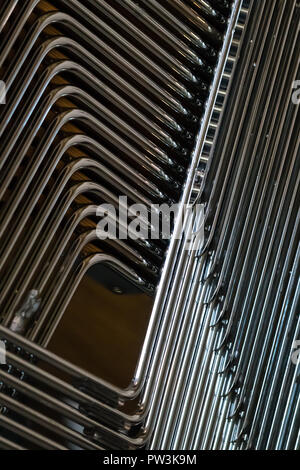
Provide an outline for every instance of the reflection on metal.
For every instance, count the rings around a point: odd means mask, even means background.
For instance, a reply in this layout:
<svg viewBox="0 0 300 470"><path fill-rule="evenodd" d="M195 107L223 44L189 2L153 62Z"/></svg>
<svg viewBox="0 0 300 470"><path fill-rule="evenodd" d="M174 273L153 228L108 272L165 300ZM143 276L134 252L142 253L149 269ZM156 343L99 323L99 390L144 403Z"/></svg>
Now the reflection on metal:
<svg viewBox="0 0 300 470"><path fill-rule="evenodd" d="M298 309L299 285L298 215L299 185L299 107L293 103L291 91L300 74L297 52L299 9L296 1L208 0L85 0L84 5L78 0L4 0L0 7L0 64L7 100L0 107L0 342L5 346L5 359L0 369L0 449L299 449L299 362L292 359L300 335ZM126 196L130 204L144 204L149 215L152 205L180 203L171 239L127 239L103 240L97 237L97 209L100 204L110 204L109 218L121 232L125 227L119 215L119 196ZM147 218L143 216L142 227L151 228Z"/></svg>
<svg viewBox="0 0 300 470"><path fill-rule="evenodd" d="M35 315L39 308L41 300L38 295L38 290L31 290L28 294L21 308L15 313L13 318L11 322L10 328L13 332L21 334L25 334L27 329L29 325L33 320Z"/></svg>
<svg viewBox="0 0 300 470"><path fill-rule="evenodd" d="M0 105L2 105L6 104L6 86L4 81L0 80Z"/></svg>
<svg viewBox="0 0 300 470"><path fill-rule="evenodd" d="M180 250L176 259L179 276L173 280L164 312L168 314L168 303L180 303L180 309L169 311L174 315L169 345L161 359L156 406L157 416L151 449L299 449L299 364L295 365L291 359L293 344L300 334L297 309L299 304L299 215L298 211L299 189L299 111L292 102L290 92L293 81L299 73L299 61L296 57L299 11L295 2L253 2L236 66L203 181L193 202L205 204L205 241L202 248L192 258Z"/></svg>

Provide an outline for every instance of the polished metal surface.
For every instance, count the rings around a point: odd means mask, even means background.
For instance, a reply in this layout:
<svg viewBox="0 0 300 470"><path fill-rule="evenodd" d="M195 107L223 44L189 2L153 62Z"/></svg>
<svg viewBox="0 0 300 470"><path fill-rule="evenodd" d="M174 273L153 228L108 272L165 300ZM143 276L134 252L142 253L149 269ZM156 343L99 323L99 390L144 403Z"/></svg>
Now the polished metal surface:
<svg viewBox="0 0 300 470"><path fill-rule="evenodd" d="M6 364L0 366L0 449L190 449L299 449L299 364L290 358L299 338L298 294L299 108L291 99L292 85L299 75L299 4L294 1L212 0L48 0L0 1L0 79L5 83L5 103L0 105L0 337L6 347ZM170 238L160 229L156 238L134 237L134 230L120 216L125 206L118 197L126 196L129 205L143 205L145 212L140 217L140 228L151 233L153 204L178 204ZM117 227L119 234L128 229L129 237L101 240L97 230L99 204L110 204L106 220ZM162 215L162 220L170 223L169 216Z"/></svg>

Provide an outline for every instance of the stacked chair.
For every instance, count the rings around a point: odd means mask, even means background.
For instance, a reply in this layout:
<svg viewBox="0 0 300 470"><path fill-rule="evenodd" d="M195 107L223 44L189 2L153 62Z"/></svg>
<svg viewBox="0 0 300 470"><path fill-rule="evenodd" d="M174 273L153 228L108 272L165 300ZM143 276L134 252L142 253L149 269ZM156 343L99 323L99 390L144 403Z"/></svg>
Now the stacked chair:
<svg viewBox="0 0 300 470"><path fill-rule="evenodd" d="M128 205L143 204L150 215L152 204L173 204L181 200L198 132L231 13L231 4L225 1L197 2L139 2L131 1L27 0L2 2L0 8L1 47L0 52L1 78L6 86L6 104L0 107L1 250L0 265L1 340L5 341L7 364L1 367L1 388L0 441L3 448L32 448L133 449L146 446L151 433L145 430L145 420L149 411L142 398L150 356L145 354L144 340L155 333L156 325L151 314L169 242L162 238L100 240L97 234L97 206L110 203L109 219L123 230L119 216L119 196L126 196ZM102 317L90 317L88 298L79 318L75 312L82 292L88 293L98 285L98 306ZM74 346L74 336L69 339L73 352L59 339L61 333L72 330L83 340ZM130 355L128 373L117 374L119 361L121 369ZM148 217L141 222L146 230L152 230ZM71 357L75 349L81 350L76 360ZM96 341L97 349L91 349L91 341Z"/></svg>
<svg viewBox="0 0 300 470"><path fill-rule="evenodd" d="M211 0L2 0L0 7L0 79L5 83L6 99L0 110L0 343L5 346L5 364L0 365L0 449L182 450L298 449L300 442L299 361L295 352L299 346L299 107L291 98L299 73L299 5L298 1ZM170 241L159 228L159 236L151 238L153 209L163 204L180 208L174 220L165 214L157 216L173 225ZM136 238L120 216L125 199L127 206L146 207L139 224L150 236ZM129 236L99 239L99 206L106 204L106 218L121 233L127 228Z"/></svg>
<svg viewBox="0 0 300 470"><path fill-rule="evenodd" d="M299 107L292 98L295 80L299 79L299 5L295 2L264 2L253 2L241 38L236 65L219 120L213 118L207 130L217 123L217 131L213 139L209 161L203 176L193 189L194 230L204 232L191 251L178 250L177 265L166 305L172 302L172 319L168 328L170 344L161 360L159 382L164 384L157 395L155 432L151 444L151 449L256 450L299 450L300 397L299 390L299 122ZM197 205L203 208L204 214L198 218Z"/></svg>

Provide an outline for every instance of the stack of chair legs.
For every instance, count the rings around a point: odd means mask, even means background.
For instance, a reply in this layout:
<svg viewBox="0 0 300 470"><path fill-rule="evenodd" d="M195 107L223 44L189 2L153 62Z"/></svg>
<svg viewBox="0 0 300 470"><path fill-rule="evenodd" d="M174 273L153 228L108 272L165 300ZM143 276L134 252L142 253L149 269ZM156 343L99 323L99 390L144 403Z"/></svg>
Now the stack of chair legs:
<svg viewBox="0 0 300 470"><path fill-rule="evenodd" d="M154 0L136 2L132 0L24 0L2 1L0 6L0 78L6 85L6 103L0 106L0 337L5 342L7 364L0 369L0 446L4 448L132 449L145 446L149 437L142 427L149 410L140 404L140 397L146 378L149 359L142 356L144 338L151 333L151 314L156 291L168 246L168 239L133 238L100 240L97 231L99 204L109 204L111 208L107 216L120 232L124 228L119 217L119 196L126 196L128 205L142 204L150 215L152 204L176 204L181 198L198 132L233 3L222 0L201 1L176 0L161 2ZM145 216L141 223L147 231L151 230L149 219ZM135 372L139 364L140 379L137 384Z"/></svg>

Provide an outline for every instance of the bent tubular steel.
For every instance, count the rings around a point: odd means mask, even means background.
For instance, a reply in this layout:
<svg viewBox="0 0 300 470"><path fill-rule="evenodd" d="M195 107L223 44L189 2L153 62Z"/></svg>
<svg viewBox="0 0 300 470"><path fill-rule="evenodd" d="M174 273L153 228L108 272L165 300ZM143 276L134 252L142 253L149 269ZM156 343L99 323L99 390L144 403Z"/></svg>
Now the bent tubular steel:
<svg viewBox="0 0 300 470"><path fill-rule="evenodd" d="M1 192L1 199L9 184L16 170L16 166L21 162L33 139L37 134L51 109L59 99L69 95L76 95L83 96L86 94L81 90L72 86L66 86L57 90L53 90L45 100L41 111L38 115L38 121L27 137L27 132L22 137L22 151L13 163L13 168L8 167L6 170L7 175L5 184L2 185ZM90 128L95 129L103 135L107 135L115 136L114 142L118 143L118 147L121 151L125 151L129 158L131 158L144 169L148 170L149 173L154 174L156 178L176 187L178 185L165 171L149 158L122 138L118 136L115 132L106 125L101 122L95 117L91 121ZM88 120L87 118L92 115L82 109L78 109L76 114L76 110L69 111L69 115L65 112L65 118L61 120L60 128L66 124L68 119L73 121L77 117L83 121ZM13 135L3 151L3 156L1 160L1 165L3 166L15 144L16 135ZM17 135L21 133L22 123L17 131ZM53 125L49 127L55 127Z"/></svg>
<svg viewBox="0 0 300 470"><path fill-rule="evenodd" d="M46 0L2 1L0 8L0 53L1 81L0 128L0 362L0 415L0 449L103 449L196 450L299 449L299 291L299 113L297 84L299 76L299 1L235 0Z"/></svg>
<svg viewBox="0 0 300 470"><path fill-rule="evenodd" d="M100 199L113 205L118 208L119 201L116 195L104 187L91 181L86 181L68 186L67 184L76 172L83 167L88 167L89 163L88 159L80 159L77 161L73 162L65 167L53 191L49 193L47 198L39 211L38 215L35 219L31 229L32 233L24 239L23 243L18 249L16 256L17 262L13 270L9 270L2 282L1 297L1 303L14 283L16 278L23 270L23 264L28 266L29 259L32 258L32 250L36 251L38 246L36 243L42 231L47 229L47 223L51 228L52 234L57 230L64 215L69 208L71 203L82 193L95 193ZM44 252L47 248L50 240L48 237L46 240L42 239L43 247ZM13 244L5 251L5 259L8 255L7 252L12 250ZM11 315L14 310L11 306ZM148 224L147 220L143 223ZM51 217L49 221L49 214Z"/></svg>
<svg viewBox="0 0 300 470"><path fill-rule="evenodd" d="M188 117L189 113L181 103L166 90L147 77L143 72L135 67L109 46L92 33L86 28L69 15L59 12L53 12L45 15L37 20L36 26L33 30L26 42L30 47L24 50L22 49L20 55L16 57L17 61L15 68L14 74L19 70L28 55L29 51L47 26L53 25L57 23L69 28L72 33L76 33L83 41L87 46L92 48L111 62L118 66L123 72L131 77L135 81L143 86L147 85L148 89L155 98L162 101L169 109ZM188 92L184 91L184 98L192 100L193 96ZM173 86L174 80L169 82L171 89ZM150 72L153 72L152 67Z"/></svg>
<svg viewBox="0 0 300 470"><path fill-rule="evenodd" d="M268 14L259 6L255 6L260 21L251 23L255 28L248 32L253 43L244 39L249 56L244 53L223 120L226 128L221 128L202 189L201 200L206 203L206 240L199 257L206 266L203 274L193 273L202 285L198 290L196 307L188 307L182 313L184 319L188 316L195 325L190 346L194 359L184 367L178 366L182 351L182 341L170 362L178 367L171 368L167 381L166 391L156 408L160 410L152 448L173 449L197 449L298 448L298 430L294 418L299 402L296 390L297 367L293 369L287 349L297 334L297 321L294 308L298 300L295 257L298 257L297 234L299 230L296 202L299 190L297 154L299 150L297 117L299 113L289 98L291 84L299 71L297 60L292 53L297 40L296 25L299 20L294 3L276 5L265 2L263 7L272 9ZM238 90L245 91L245 108L239 108L236 98ZM250 86L243 87L242 76L249 77ZM250 57L257 42L254 68ZM273 42L274 33L282 46L276 49ZM288 341L285 330L293 324L292 333ZM290 406L282 407L283 402L289 396ZM285 379L284 385L279 379L280 370ZM248 60L248 69L243 68L244 60ZM279 402L274 394L275 390L280 394ZM234 104L237 112L232 114L231 109ZM230 126L238 130L228 133ZM267 20L267 28L260 25ZM187 281L186 296L190 287ZM180 379L175 380L180 369ZM179 287L175 286L173 296ZM216 195L216 189L222 197Z"/></svg>

